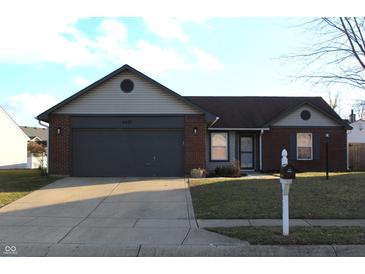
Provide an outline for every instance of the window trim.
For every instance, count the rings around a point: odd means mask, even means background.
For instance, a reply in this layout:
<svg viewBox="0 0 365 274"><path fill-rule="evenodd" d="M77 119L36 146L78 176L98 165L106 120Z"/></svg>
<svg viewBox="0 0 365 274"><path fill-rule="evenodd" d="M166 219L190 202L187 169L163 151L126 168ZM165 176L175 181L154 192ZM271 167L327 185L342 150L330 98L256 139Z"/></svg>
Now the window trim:
<svg viewBox="0 0 365 274"><path fill-rule="evenodd" d="M209 161L212 162L230 162L230 136L229 131L213 131L215 132L210 132L209 137ZM212 134L216 134L217 133L226 133L227 137L227 159L225 160L218 160L212 159Z"/></svg>
<svg viewBox="0 0 365 274"><path fill-rule="evenodd" d="M297 160L302 161L309 161L313 160L313 133L305 132L297 132L296 135L296 155ZM310 134L311 136L311 147L310 145L311 151L311 157L308 159L303 159L299 158L299 154L298 147L299 149L298 138L298 134ZM305 146L300 146L303 147L307 147Z"/></svg>

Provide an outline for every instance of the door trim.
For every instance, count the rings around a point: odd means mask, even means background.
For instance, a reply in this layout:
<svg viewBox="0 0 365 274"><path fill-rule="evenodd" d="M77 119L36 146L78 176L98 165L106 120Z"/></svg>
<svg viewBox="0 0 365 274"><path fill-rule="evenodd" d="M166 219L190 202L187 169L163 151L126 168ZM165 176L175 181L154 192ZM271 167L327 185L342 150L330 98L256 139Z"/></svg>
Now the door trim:
<svg viewBox="0 0 365 274"><path fill-rule="evenodd" d="M255 152L255 135L243 134L241 135L239 135L239 151L240 169L243 170L255 170L256 153ZM241 158L241 154L245 152L242 152L241 149L241 138L244 137L250 137L252 140L252 166L243 168L241 165L242 163Z"/></svg>

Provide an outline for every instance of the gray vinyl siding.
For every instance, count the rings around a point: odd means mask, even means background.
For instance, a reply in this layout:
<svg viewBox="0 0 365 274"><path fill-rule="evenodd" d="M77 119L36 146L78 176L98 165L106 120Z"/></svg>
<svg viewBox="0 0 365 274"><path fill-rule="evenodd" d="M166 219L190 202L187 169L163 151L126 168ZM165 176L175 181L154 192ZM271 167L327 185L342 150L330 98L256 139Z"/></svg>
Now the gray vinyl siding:
<svg viewBox="0 0 365 274"><path fill-rule="evenodd" d="M207 137L206 145L207 147L206 152L207 166L207 170L210 172L214 171L217 166L221 166L233 164L235 162L236 158L236 132L234 131L228 131L229 135L229 161L215 162L211 162L210 159L210 132L208 132Z"/></svg>
<svg viewBox="0 0 365 274"><path fill-rule="evenodd" d="M206 144L207 144L206 155L207 162L206 166L208 172L213 172L217 166L222 166L227 165L234 164L236 160L240 160L240 153L239 149L240 136L253 136L254 140L254 169L259 170L260 157L259 140L259 133L254 133L251 131L228 131L229 135L229 161L211 162L210 159L210 133L215 131L209 131L207 135L207 139Z"/></svg>
<svg viewBox="0 0 365 274"><path fill-rule="evenodd" d="M318 111L308 105L305 105L290 113L286 116L280 120L274 123L273 126L299 126L297 127L306 126L327 126L325 127L339 126L339 124L330 118ZM307 110L311 112L311 116L309 120L303 120L300 115L303 110Z"/></svg>
<svg viewBox="0 0 365 274"><path fill-rule="evenodd" d="M112 78L90 91L60 108L56 113L63 114L198 114L200 112L182 100L177 98L158 87L150 83L144 79L126 71ZM134 83L134 90L130 93L125 93L121 91L120 84L123 79L131 79Z"/></svg>

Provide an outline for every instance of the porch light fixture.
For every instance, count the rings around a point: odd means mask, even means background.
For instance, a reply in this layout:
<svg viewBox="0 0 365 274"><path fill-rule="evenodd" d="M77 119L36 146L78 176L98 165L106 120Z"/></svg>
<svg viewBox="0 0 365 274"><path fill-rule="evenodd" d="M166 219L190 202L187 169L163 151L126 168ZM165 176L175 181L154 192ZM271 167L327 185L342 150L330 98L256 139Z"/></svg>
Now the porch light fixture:
<svg viewBox="0 0 365 274"><path fill-rule="evenodd" d="M57 128L57 135L60 135L61 133L61 128Z"/></svg>
<svg viewBox="0 0 365 274"><path fill-rule="evenodd" d="M197 133L197 129L198 128L194 127L193 132L194 135L198 134Z"/></svg>

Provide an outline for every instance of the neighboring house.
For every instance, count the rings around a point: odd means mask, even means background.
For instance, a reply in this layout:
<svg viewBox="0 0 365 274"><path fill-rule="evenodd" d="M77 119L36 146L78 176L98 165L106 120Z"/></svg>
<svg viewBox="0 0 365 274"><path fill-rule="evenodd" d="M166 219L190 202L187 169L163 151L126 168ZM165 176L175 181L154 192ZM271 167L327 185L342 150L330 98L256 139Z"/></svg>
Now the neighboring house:
<svg viewBox="0 0 365 274"><path fill-rule="evenodd" d="M351 143L365 143L365 120L364 120L361 119L354 122L350 123L350 125L353 129L349 132L348 137L348 142Z"/></svg>
<svg viewBox="0 0 365 274"><path fill-rule="evenodd" d="M41 154L37 153L35 154L30 152L28 147L27 160L27 168L34 169L32 168L47 167L47 157L46 155L48 139L48 129L41 127L34 127L22 126L20 127L26 135L30 138L28 142L28 144L33 142L40 145L44 147L45 151L45 152Z"/></svg>
<svg viewBox="0 0 365 274"><path fill-rule="evenodd" d="M354 143L365 143L365 121L362 119L356 120L356 116L353 112L353 109L349 117L349 121L350 125L352 128L352 130L348 132L348 142L349 144Z"/></svg>
<svg viewBox="0 0 365 274"><path fill-rule="evenodd" d="M16 123L6 112L1 106L0 108L0 169L5 169L26 168L27 160L27 143L29 139L27 135L22 131Z"/></svg>
<svg viewBox="0 0 365 274"><path fill-rule="evenodd" d="M349 122L352 128L353 129L348 131L348 141L349 165L349 169L356 171L365 171L365 121L361 119L356 120L356 116L352 111L349 117Z"/></svg>
<svg viewBox="0 0 365 274"><path fill-rule="evenodd" d="M183 97L129 66L125 65L41 114L36 118L49 123L49 170L51 174L79 176L181 176L188 173L193 168L205 168L212 172L219 165L227 165L239 159L242 170L251 170L274 171L280 168L281 150L285 148L289 153L289 160L299 171L316 171L325 169L325 151L326 135L329 135L330 170L346 171L347 163L347 139L346 130L352 128L339 117L321 97Z"/></svg>
<svg viewBox="0 0 365 274"><path fill-rule="evenodd" d="M29 141L30 142L35 142L44 146L47 147L48 137L48 129L43 127L34 127L24 126L20 126L20 127L26 135L30 138Z"/></svg>

